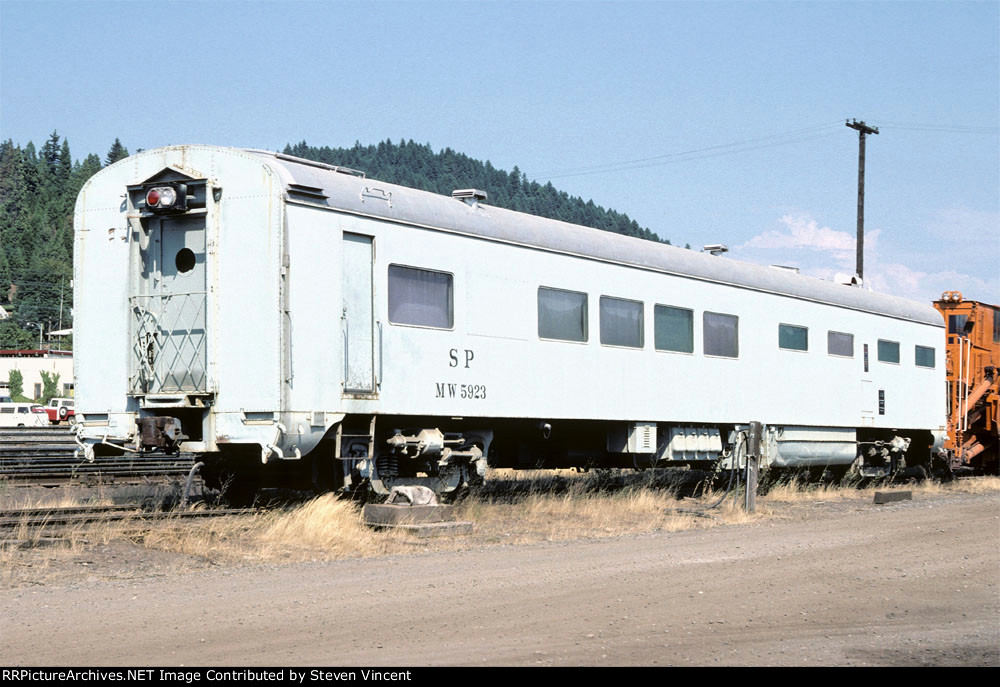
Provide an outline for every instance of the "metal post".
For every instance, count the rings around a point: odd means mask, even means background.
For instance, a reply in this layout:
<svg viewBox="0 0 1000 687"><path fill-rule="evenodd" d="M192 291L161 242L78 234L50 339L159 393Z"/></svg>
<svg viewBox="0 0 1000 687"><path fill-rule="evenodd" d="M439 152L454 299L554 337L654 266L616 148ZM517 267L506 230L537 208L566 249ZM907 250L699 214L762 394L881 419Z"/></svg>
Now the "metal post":
<svg viewBox="0 0 1000 687"><path fill-rule="evenodd" d="M856 119L850 122L846 122L847 127L855 129L859 132L858 193L856 260L856 270L858 278L863 280L864 213L864 190L866 134L879 134L877 127L868 127L864 121L858 122Z"/></svg>
<svg viewBox="0 0 1000 687"><path fill-rule="evenodd" d="M746 486L744 507L747 512L751 513L755 512L755 497L758 484L759 462L763 430L762 423L755 421L750 423L747 442L745 482Z"/></svg>

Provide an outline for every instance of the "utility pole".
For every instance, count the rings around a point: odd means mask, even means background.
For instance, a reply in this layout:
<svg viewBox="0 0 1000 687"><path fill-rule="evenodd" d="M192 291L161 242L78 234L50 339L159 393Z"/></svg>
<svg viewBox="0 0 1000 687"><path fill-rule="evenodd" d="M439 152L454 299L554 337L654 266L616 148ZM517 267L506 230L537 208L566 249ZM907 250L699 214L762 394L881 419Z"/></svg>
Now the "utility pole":
<svg viewBox="0 0 1000 687"><path fill-rule="evenodd" d="M847 127L857 130L859 134L858 194L857 232L856 245L856 269L857 275L863 282L864 213L864 188L865 166L865 147L867 134L879 134L878 128L868 126L865 122L854 120L845 123Z"/></svg>

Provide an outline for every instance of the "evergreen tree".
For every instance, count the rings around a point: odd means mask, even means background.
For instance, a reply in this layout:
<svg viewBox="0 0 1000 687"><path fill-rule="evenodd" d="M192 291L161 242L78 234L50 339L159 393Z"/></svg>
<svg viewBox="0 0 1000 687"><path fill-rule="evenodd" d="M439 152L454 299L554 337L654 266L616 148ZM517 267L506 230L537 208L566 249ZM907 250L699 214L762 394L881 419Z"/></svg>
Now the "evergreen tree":
<svg viewBox="0 0 1000 687"><path fill-rule="evenodd" d="M128 157L129 153L126 147L121 143L117 136L114 142L108 152L104 161L105 166L110 165L126 157Z"/></svg>
<svg viewBox="0 0 1000 687"><path fill-rule="evenodd" d="M40 161L44 163L50 174L55 175L59 162L61 149L59 133L55 129L43 146Z"/></svg>
<svg viewBox="0 0 1000 687"><path fill-rule="evenodd" d="M58 181L64 193L72 172L73 166L68 140L64 138L60 149L59 158L56 170L56 174Z"/></svg>
<svg viewBox="0 0 1000 687"><path fill-rule="evenodd" d="M435 154L430 144L419 144L412 140L405 140L395 143L387 139L375 145L364 146L357 142L350 148L313 147L302 141L284 146L283 153L326 163L363 170L369 177L449 196L453 189L473 187L487 191L490 205L539 215L660 242L659 237L624 214L604 208L557 190L549 183L542 185L529 180L517 166L510 173L497 169L488 161L484 163L446 147Z"/></svg>

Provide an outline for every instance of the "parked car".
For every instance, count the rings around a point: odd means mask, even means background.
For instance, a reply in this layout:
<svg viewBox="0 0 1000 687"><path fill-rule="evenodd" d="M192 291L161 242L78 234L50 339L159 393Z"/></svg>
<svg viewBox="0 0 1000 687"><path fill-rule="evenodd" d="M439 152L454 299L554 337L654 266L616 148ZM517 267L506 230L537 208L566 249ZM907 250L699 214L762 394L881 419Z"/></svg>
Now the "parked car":
<svg viewBox="0 0 1000 687"><path fill-rule="evenodd" d="M25 403L4 403L0 405L0 427L27 427L46 426L48 422L47 414L38 412L33 410L32 406L37 404Z"/></svg>
<svg viewBox="0 0 1000 687"><path fill-rule="evenodd" d="M0 403L12 403L13 401L11 397L6 395L0 395Z"/></svg>
<svg viewBox="0 0 1000 687"><path fill-rule="evenodd" d="M52 398L45 409L50 423L55 424L62 422L67 422L72 425L76 423L75 416L75 407L74 399L70 398Z"/></svg>

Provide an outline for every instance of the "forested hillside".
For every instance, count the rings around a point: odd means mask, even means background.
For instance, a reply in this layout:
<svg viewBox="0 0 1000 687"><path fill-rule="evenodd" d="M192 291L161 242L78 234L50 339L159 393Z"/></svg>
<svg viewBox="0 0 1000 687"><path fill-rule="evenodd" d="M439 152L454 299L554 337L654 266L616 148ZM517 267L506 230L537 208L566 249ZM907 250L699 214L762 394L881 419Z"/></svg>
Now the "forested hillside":
<svg viewBox="0 0 1000 687"><path fill-rule="evenodd" d="M86 180L103 167L129 155L127 150L117 138L103 160L93 153L81 161L72 158L69 142L54 131L38 151L32 141L22 147L11 140L0 143L0 309L0 349L22 349L38 347L40 329L48 332L72 327L72 216L76 196ZM515 166L510 173L447 148L435 153L430 146L404 140L398 144L388 141L363 147L359 142L350 148L312 147L303 142L285 147L287 154L362 170L370 177L447 195L454 189L473 187L487 191L489 204L655 241L662 239L627 216L558 190L550 183L542 185L530 180ZM61 347L72 347L72 338L63 338Z"/></svg>
<svg viewBox="0 0 1000 687"><path fill-rule="evenodd" d="M77 194L85 181L103 166L127 156L128 152L116 138L103 162L97 155L90 154L82 161L73 161L68 141L54 131L38 151L31 141L22 148L10 140L0 143L0 306L9 317L0 320L0 348L36 348L41 327L46 332L71 327L72 288L72 213Z"/></svg>
<svg viewBox="0 0 1000 687"><path fill-rule="evenodd" d="M376 145L363 146L358 142L351 148L312 147L303 142L285 147L283 153L321 162L358 169L371 178L446 195L456 189L475 188L487 191L489 204L635 237L658 241L662 239L623 213L607 209L556 189L550 182L544 185L528 180L516 165L510 172L494 168L490 162L483 162L446 148L435 154L430 145L406 141L396 144L387 140Z"/></svg>

